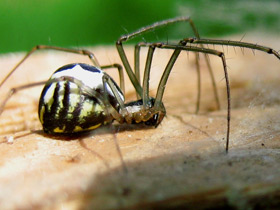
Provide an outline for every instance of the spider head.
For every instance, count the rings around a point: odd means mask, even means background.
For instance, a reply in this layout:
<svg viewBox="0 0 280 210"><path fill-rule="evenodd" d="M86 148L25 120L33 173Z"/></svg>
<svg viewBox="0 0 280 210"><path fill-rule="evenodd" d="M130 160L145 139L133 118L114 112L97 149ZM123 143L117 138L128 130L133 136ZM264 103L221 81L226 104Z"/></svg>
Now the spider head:
<svg viewBox="0 0 280 210"><path fill-rule="evenodd" d="M145 109L143 106L143 101L142 99L135 101L130 102L126 104L125 105L128 112L131 117L131 123L135 124L142 123L149 126L153 126L157 127L160 124L164 117L166 113L165 107L164 106L162 102L159 109L154 108L155 99L151 97L148 103L149 108Z"/></svg>
<svg viewBox="0 0 280 210"><path fill-rule="evenodd" d="M155 100L156 99L151 97L149 101L149 105L150 109L148 113L149 113L150 117L146 122L145 120L145 124L149 126L153 126L157 127L161 122L165 116L166 115L166 111L163 103L161 102L159 109L154 107Z"/></svg>

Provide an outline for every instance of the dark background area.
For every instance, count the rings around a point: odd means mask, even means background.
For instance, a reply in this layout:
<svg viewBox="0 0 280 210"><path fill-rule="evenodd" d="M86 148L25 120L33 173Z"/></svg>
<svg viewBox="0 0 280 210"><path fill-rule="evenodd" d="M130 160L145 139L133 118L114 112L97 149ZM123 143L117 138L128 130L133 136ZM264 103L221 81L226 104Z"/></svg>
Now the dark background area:
<svg viewBox="0 0 280 210"><path fill-rule="evenodd" d="M127 0L118 1L100 0L82 0L78 1L72 0L28 0L24 1L20 0L0 0L0 53L22 51L26 51L35 45L42 44L61 46L71 46L77 48L84 46L91 46L104 44L112 46L121 35L157 21L178 16L191 16L195 23L202 37L219 37L232 34L245 34L249 31L276 34L280 34L280 0L268 0L264 1L256 0L236 0L232 1L224 0L152 0L154 1L142 0L133 1ZM193 35L186 25L182 26L178 23L178 27L169 27L155 32L149 36L155 40L177 39L185 37L192 37Z"/></svg>

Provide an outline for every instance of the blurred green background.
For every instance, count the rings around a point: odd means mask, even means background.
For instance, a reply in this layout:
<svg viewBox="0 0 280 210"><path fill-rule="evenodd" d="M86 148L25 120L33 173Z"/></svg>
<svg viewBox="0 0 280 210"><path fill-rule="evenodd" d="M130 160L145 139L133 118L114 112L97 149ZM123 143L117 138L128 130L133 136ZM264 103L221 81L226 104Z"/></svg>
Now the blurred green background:
<svg viewBox="0 0 280 210"><path fill-rule="evenodd" d="M0 0L0 53L20 51L26 51L38 44L43 44L61 46L70 46L78 48L82 46L91 46L104 44L113 45L120 35L130 32L153 22L177 16L191 16L193 19L202 37L219 37L235 33L244 34L248 31L262 31L265 33L280 34L280 0L229 0L138 0L134 1L128 0L49 0ZM162 32L156 32L151 35L153 39L166 39L187 37L191 37L194 35L184 27L185 32L182 32L183 26L176 28L170 28L162 30Z"/></svg>

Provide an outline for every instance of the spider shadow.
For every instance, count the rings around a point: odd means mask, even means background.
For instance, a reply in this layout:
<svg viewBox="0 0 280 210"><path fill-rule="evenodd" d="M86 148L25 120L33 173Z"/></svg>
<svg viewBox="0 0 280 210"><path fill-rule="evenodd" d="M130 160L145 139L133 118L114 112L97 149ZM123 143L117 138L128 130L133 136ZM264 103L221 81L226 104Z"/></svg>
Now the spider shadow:
<svg viewBox="0 0 280 210"><path fill-rule="evenodd" d="M120 124L114 123L110 125L105 125L95 130L82 132L70 134L50 134L46 133L42 130L34 130L30 131L30 133L25 134L15 137L18 138L23 137L30 134L35 134L40 135L44 137L49 138L56 140L67 141L78 140L97 135L114 134L122 132L140 130L154 129L154 126L150 126L143 124Z"/></svg>

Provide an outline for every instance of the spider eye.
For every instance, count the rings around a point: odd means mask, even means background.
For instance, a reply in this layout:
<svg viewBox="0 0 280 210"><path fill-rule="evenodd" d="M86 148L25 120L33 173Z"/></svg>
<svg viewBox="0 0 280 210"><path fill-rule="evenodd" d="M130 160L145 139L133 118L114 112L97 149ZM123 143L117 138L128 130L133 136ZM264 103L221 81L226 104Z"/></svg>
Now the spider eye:
<svg viewBox="0 0 280 210"><path fill-rule="evenodd" d="M152 126L157 126L159 124L158 121L158 114L154 114L156 115L153 115L153 117L147 121L146 120L145 125Z"/></svg>

